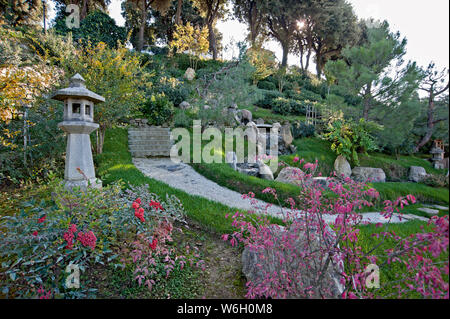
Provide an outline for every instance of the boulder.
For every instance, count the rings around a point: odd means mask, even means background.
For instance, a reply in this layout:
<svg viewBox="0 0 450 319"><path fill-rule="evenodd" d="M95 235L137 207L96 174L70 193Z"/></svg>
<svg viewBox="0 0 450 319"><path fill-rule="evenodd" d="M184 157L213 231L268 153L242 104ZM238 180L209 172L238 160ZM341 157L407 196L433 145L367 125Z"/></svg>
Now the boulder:
<svg viewBox="0 0 450 319"><path fill-rule="evenodd" d="M280 172L275 180L279 182L291 184L299 186L301 185L301 180L300 180L304 174L302 170L298 168L292 167L285 167Z"/></svg>
<svg viewBox="0 0 450 319"><path fill-rule="evenodd" d="M188 81L192 81L195 77L196 74L194 69L190 68L189 68L185 71L184 78L188 80Z"/></svg>
<svg viewBox="0 0 450 319"><path fill-rule="evenodd" d="M340 177L347 178L351 176L352 172L351 166L350 165L346 158L341 155L339 155L336 159L334 163L334 169L336 173L337 176Z"/></svg>
<svg viewBox="0 0 450 319"><path fill-rule="evenodd" d="M428 175L423 167L415 166L411 166L409 170L409 175L408 180L416 183L420 182L425 178L428 176Z"/></svg>
<svg viewBox="0 0 450 319"><path fill-rule="evenodd" d="M242 271L246 278L254 284L257 285L262 282L267 274L276 272L281 273L285 271L291 276L296 276L297 278L290 278L304 287L309 287L314 286L314 279L317 275L318 269L328 257L325 253L321 254L316 252L326 249L326 245L332 246L336 241L336 236L333 230L326 224L324 238L318 234L307 243L308 234L304 231L292 228L288 230L281 226L272 226L271 231L273 246L265 249L252 249L245 246L242 256ZM339 280L341 275L344 271L344 266L342 262L335 259L325 271L322 283L323 293L327 291L331 292L323 297L329 299L336 299L340 298L344 290ZM285 299L306 298L323 298L316 289L312 289L312 293L308 296L296 295L286 291ZM298 254L305 251L309 252L311 258L306 261L300 257L292 258L292 254ZM281 239L287 237L293 238L293 248L288 248ZM282 264L280 260L286 261ZM310 232L315 230L309 229Z"/></svg>
<svg viewBox="0 0 450 319"><path fill-rule="evenodd" d="M352 171L352 177L355 181L362 182L368 182L366 181L375 182L385 182L386 180L386 176L384 172L381 168L359 167L355 167Z"/></svg>
<svg viewBox="0 0 450 319"><path fill-rule="evenodd" d="M244 174L251 176L258 177L259 171L258 164L254 163L238 163L237 166L237 171Z"/></svg>
<svg viewBox="0 0 450 319"><path fill-rule="evenodd" d="M268 180L274 180L274 177L272 172L269 166L265 165L263 161L259 160L258 163L259 170L259 174L260 178Z"/></svg>
<svg viewBox="0 0 450 319"><path fill-rule="evenodd" d="M251 111L245 109L243 110L242 111L242 116L241 121L245 124L246 124L252 121L252 115Z"/></svg>
<svg viewBox="0 0 450 319"><path fill-rule="evenodd" d="M237 156L235 152L227 152L225 160L234 170L237 170Z"/></svg>
<svg viewBox="0 0 450 319"><path fill-rule="evenodd" d="M189 108L190 108L190 103L186 102L188 101L184 101L179 104L179 108L185 110Z"/></svg>
<svg viewBox="0 0 450 319"><path fill-rule="evenodd" d="M293 141L293 137L291 131L291 126L288 122L288 124L283 124L285 125L281 126L280 133L285 146L285 147L289 147L292 143Z"/></svg>

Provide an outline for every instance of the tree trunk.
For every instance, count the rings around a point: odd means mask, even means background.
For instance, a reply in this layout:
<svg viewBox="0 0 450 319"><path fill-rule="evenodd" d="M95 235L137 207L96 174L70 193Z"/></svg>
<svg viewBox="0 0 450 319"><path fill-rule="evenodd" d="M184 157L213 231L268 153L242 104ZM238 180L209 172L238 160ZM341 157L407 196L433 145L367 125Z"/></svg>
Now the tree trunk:
<svg viewBox="0 0 450 319"><path fill-rule="evenodd" d="M88 0L83 0L82 7L80 15L80 21L84 20L86 18L87 14L87 6Z"/></svg>
<svg viewBox="0 0 450 319"><path fill-rule="evenodd" d="M143 0L141 0L141 5L142 3L141 10L142 10L141 15L141 23L139 27L138 40L138 45L137 49L138 51L142 51L144 46L144 40L146 25L147 12L146 10L145 1Z"/></svg>
<svg viewBox="0 0 450 319"><path fill-rule="evenodd" d="M180 25L181 23L181 15L183 0L178 0L177 7L175 23L176 25Z"/></svg>
<svg viewBox="0 0 450 319"><path fill-rule="evenodd" d="M434 128L435 123L434 122L434 114L433 116L434 108L434 103L433 88L432 88L430 93L428 106L427 115L427 126L426 133L422 138L418 144L416 146L414 150L415 153L419 152L420 148L421 148L428 143L432 136Z"/></svg>
<svg viewBox="0 0 450 319"><path fill-rule="evenodd" d="M308 51L306 59L305 70L306 71L307 71L309 67L310 59L312 51L310 47L308 50Z"/></svg>
<svg viewBox="0 0 450 319"><path fill-rule="evenodd" d="M217 60L217 50L216 37L214 31L213 24L208 24L209 36L209 46L213 56L213 60Z"/></svg>
<svg viewBox="0 0 450 319"><path fill-rule="evenodd" d="M366 89L363 100L363 116L364 120L368 121L369 119L369 112L371 108L371 84L369 84Z"/></svg>
<svg viewBox="0 0 450 319"><path fill-rule="evenodd" d="M281 66L284 67L288 66L287 65L288 59L289 48L289 44L288 43L284 43L283 45L282 43L282 47L283 53L282 62Z"/></svg>
<svg viewBox="0 0 450 319"><path fill-rule="evenodd" d="M103 150L104 141L106 130L106 128L101 126L100 127L97 131L96 138L96 153L98 154L102 154Z"/></svg>

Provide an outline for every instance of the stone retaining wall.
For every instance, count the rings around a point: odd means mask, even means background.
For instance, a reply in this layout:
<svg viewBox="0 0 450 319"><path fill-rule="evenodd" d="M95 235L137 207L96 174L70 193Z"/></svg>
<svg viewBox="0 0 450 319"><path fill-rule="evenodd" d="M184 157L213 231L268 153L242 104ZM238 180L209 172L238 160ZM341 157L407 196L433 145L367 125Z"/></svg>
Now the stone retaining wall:
<svg viewBox="0 0 450 319"><path fill-rule="evenodd" d="M172 144L170 136L171 135L170 128L166 128L155 126L146 126L148 127L128 128L129 148L130 152L132 155L132 157L141 158L149 156L158 156L169 157Z"/></svg>

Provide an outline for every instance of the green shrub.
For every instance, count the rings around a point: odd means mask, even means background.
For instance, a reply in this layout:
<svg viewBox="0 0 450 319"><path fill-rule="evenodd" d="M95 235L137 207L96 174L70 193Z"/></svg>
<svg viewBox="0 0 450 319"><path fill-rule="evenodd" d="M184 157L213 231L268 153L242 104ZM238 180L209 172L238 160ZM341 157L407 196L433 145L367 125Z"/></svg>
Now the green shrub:
<svg viewBox="0 0 450 319"><path fill-rule="evenodd" d="M303 122L298 122L293 124L292 126L292 130L294 139L303 138L314 136L315 132L315 126L302 121Z"/></svg>
<svg viewBox="0 0 450 319"><path fill-rule="evenodd" d="M321 95L315 93L311 91L303 89L299 95L299 99L302 100L312 101L315 102L319 102L323 100Z"/></svg>
<svg viewBox="0 0 450 319"><path fill-rule="evenodd" d="M282 97L277 97L279 98L273 99L272 104L272 109L274 113L284 115L289 115L292 113L291 102L290 100Z"/></svg>
<svg viewBox="0 0 450 319"><path fill-rule="evenodd" d="M146 116L149 121L149 125L161 125L166 123L170 121L174 113L174 106L173 104L164 93L158 93L152 95L145 103L142 109L142 113Z"/></svg>
<svg viewBox="0 0 450 319"><path fill-rule="evenodd" d="M189 128L192 126L192 119L188 116L184 110L178 110L175 114L173 119L174 125L174 127L178 127Z"/></svg>
<svg viewBox="0 0 450 319"><path fill-rule="evenodd" d="M276 86L273 82L266 80L261 80L263 81L259 81L257 85L258 87L259 88L265 90L273 90L273 91L277 90Z"/></svg>
<svg viewBox="0 0 450 319"><path fill-rule="evenodd" d="M429 174L427 177L422 180L422 183L432 187L443 187L448 188L449 186L449 177L441 174Z"/></svg>
<svg viewBox="0 0 450 319"><path fill-rule="evenodd" d="M183 83L180 84L174 87L171 85L164 85L158 88L157 91L158 93L162 93L172 102L174 106L178 106L179 104L188 99L190 94L190 90L188 86Z"/></svg>
<svg viewBox="0 0 450 319"><path fill-rule="evenodd" d="M271 109L273 104L274 99L280 98L283 97L283 94L278 91L263 91L261 90L264 95L265 96L254 104L260 107L268 109Z"/></svg>
<svg viewBox="0 0 450 319"><path fill-rule="evenodd" d="M328 132L323 135L324 138L332 143L331 148L337 155L341 155L351 162L355 165L359 165L358 153L367 154L368 151L372 151L377 149L377 146L373 137L370 132L376 129L374 123L368 122L361 118L359 122L352 122L354 121L347 122L344 120L337 120L329 124Z"/></svg>

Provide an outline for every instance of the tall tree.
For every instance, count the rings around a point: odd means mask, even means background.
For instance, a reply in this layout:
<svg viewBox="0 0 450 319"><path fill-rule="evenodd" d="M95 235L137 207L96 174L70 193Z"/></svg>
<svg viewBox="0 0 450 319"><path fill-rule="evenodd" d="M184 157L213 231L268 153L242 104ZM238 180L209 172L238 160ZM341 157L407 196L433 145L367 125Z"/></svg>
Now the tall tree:
<svg viewBox="0 0 450 319"><path fill-rule="evenodd" d="M80 9L80 21L84 20L88 14L97 10L100 10L106 13L108 5L111 3L111 0L53 0L59 10L64 9L68 5L73 4L77 5Z"/></svg>
<svg viewBox="0 0 450 319"><path fill-rule="evenodd" d="M265 18L264 20L268 35L278 41L281 45L283 51L282 64L281 62L282 67L287 67L288 55L292 48L294 35L297 29L297 25L305 6L305 1L301 0L261 0L261 10L263 11Z"/></svg>
<svg viewBox="0 0 450 319"><path fill-rule="evenodd" d="M187 24L188 22L195 27L203 27L205 24L205 19L201 15L200 11L194 4L192 0L185 0L181 2L182 6L181 9L180 22L177 23L178 8L179 0L173 0L171 5L165 14L161 14L158 10L150 10L153 22L151 26L154 33L155 37L165 43L169 43L173 40L173 36L177 26Z"/></svg>
<svg viewBox="0 0 450 319"><path fill-rule="evenodd" d="M149 22L149 18L152 18L149 14L150 9L153 9L165 14L170 6L172 0L127 0L122 6L122 14L126 20L133 20L133 23L129 27L133 29L137 27L137 41L136 48L138 51L142 51L144 47L145 43L145 37Z"/></svg>
<svg viewBox="0 0 450 319"><path fill-rule="evenodd" d="M218 56L218 44L217 33L215 27L217 20L223 18L227 12L226 4L228 0L195 0L195 2L200 9L203 13L205 17L206 24L208 28L209 34L209 43L210 51L213 55L213 59L216 60Z"/></svg>
<svg viewBox="0 0 450 319"><path fill-rule="evenodd" d="M449 81L448 77L449 73L446 69L440 70L442 71L437 70L434 63L430 63L428 67L424 72L425 76L419 88L421 90L427 93L428 97L427 98L426 125L425 133L415 147L415 152L417 152L426 144L427 144L433 135L436 124L448 120L448 95L447 98L447 103L441 103L436 108L436 102L439 97L449 89ZM438 109L443 108L444 112L438 117L437 115Z"/></svg>
<svg viewBox="0 0 450 319"><path fill-rule="evenodd" d="M343 59L327 62L325 69L328 77L332 77L336 79L336 83L350 93L361 97L363 110L362 116L365 120L369 120L369 112L377 103L381 103L389 107L394 107L409 97L417 88L421 77L420 72L415 63L408 62L405 67L403 57L406 52L405 47L407 42L405 38L401 39L399 33L392 33L389 29L389 25L386 21L382 23L375 23L369 20L372 26L368 31L368 43L361 46L350 47L346 47L342 52Z"/></svg>
<svg viewBox="0 0 450 319"><path fill-rule="evenodd" d="M312 42L311 46L315 54L316 69L317 75L320 79L324 67L327 61L338 57L345 46L352 46L357 43L360 37L360 31L358 27L357 18L353 11L352 6L344 0L321 0L317 1L312 1L312 5L308 6L307 13L309 17L311 29L311 35L307 39Z"/></svg>
<svg viewBox="0 0 450 319"><path fill-rule="evenodd" d="M233 0L233 4L234 14L238 21L242 23L246 23L248 25L249 33L248 37L250 41L252 47L255 46L257 38L261 33L263 27L264 17L263 11L261 9L261 0Z"/></svg>

